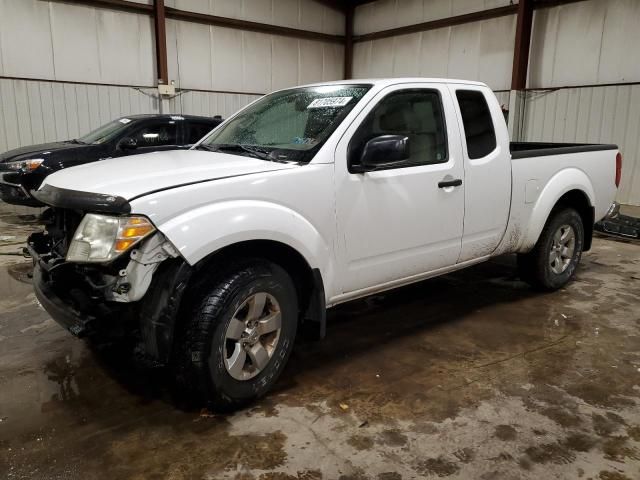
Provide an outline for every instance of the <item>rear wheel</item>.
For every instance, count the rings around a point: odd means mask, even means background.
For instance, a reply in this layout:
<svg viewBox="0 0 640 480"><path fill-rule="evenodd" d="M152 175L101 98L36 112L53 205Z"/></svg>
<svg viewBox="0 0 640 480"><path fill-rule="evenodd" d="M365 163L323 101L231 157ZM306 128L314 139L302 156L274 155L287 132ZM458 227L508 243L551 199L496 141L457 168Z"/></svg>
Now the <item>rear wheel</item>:
<svg viewBox="0 0 640 480"><path fill-rule="evenodd" d="M182 352L178 358L178 375L181 384L191 392L195 392L213 408L222 411L238 408L265 394L273 385L282 372L293 347L298 321L298 309L296 291L291 279L284 269L273 263L258 259L241 261L210 283L202 281L192 296L182 344L178 347Z"/></svg>
<svg viewBox="0 0 640 480"><path fill-rule="evenodd" d="M552 212L533 250L526 254L519 254L518 259L519 275L533 286L542 290L552 291L560 288L567 284L574 274L581 257L584 243L584 227L580 216L577 211L572 208L565 208Z"/></svg>

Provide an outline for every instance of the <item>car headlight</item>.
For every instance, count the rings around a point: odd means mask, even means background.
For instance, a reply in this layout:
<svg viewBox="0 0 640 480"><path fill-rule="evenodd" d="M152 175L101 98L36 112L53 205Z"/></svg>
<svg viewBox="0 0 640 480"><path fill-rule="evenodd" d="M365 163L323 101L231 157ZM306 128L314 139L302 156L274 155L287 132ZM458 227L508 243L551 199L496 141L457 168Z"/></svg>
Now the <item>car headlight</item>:
<svg viewBox="0 0 640 480"><path fill-rule="evenodd" d="M106 262L112 260L155 231L155 227L146 217L138 216L119 217L96 214L86 214L77 229L74 235L66 256L67 261L84 263L89 262Z"/></svg>
<svg viewBox="0 0 640 480"><path fill-rule="evenodd" d="M45 159L30 159L27 160L7 162L6 165L9 169L16 170L34 171Z"/></svg>

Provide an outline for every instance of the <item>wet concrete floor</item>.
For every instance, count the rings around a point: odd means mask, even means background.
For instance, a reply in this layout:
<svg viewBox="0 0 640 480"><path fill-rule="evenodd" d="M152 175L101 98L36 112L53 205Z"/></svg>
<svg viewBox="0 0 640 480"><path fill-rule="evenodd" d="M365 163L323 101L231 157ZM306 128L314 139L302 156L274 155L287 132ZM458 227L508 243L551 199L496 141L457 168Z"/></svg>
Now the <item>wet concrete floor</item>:
<svg viewBox="0 0 640 480"><path fill-rule="evenodd" d="M35 301L27 275L28 262L14 254L33 221L0 211L0 364L0 479L365 479L394 480L416 478L479 479L590 479L615 480L640 479L640 245L596 238L593 250L585 255L575 281L564 290L551 294L535 293L515 278L512 258L502 258L468 270L332 309L325 341L299 344L274 393L248 409L226 417L176 405L165 388L161 373L134 366L126 359L96 353L54 323Z"/></svg>

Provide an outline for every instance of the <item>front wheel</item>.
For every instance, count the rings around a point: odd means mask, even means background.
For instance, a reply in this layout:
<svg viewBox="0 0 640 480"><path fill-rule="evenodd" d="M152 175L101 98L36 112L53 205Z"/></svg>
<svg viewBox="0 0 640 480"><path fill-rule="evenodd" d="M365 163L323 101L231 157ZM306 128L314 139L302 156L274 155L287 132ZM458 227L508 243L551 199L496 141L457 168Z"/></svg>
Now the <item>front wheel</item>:
<svg viewBox="0 0 640 480"><path fill-rule="evenodd" d="M520 275L523 279L538 289L549 291L557 290L567 284L574 274L581 257L584 244L584 228L582 219L576 210L572 208L566 208L552 213L545 226L532 252L518 255L518 264Z"/></svg>
<svg viewBox="0 0 640 480"><path fill-rule="evenodd" d="M189 391L199 393L201 398L215 410L226 411L238 408L265 394L274 384L283 370L293 347L298 321L298 308L296 291L290 276L280 266L263 260L243 260L232 266L210 283L202 280L191 298L184 335L179 346L178 369L179 383Z"/></svg>

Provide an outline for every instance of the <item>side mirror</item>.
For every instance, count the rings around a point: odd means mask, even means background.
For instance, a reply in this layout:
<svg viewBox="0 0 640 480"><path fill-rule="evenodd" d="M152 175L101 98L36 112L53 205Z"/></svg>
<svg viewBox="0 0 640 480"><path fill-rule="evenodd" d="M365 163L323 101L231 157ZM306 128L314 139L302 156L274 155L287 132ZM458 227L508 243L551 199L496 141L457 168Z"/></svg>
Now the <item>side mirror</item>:
<svg viewBox="0 0 640 480"><path fill-rule="evenodd" d="M352 165L352 171L359 173L369 171L386 168L407 160L410 156L410 152L409 137L402 135L383 135L371 139L366 143L363 149L359 160L359 164Z"/></svg>
<svg viewBox="0 0 640 480"><path fill-rule="evenodd" d="M123 139L122 139L119 144L119 148L123 150L132 150L137 148L138 147L136 138L127 137Z"/></svg>

